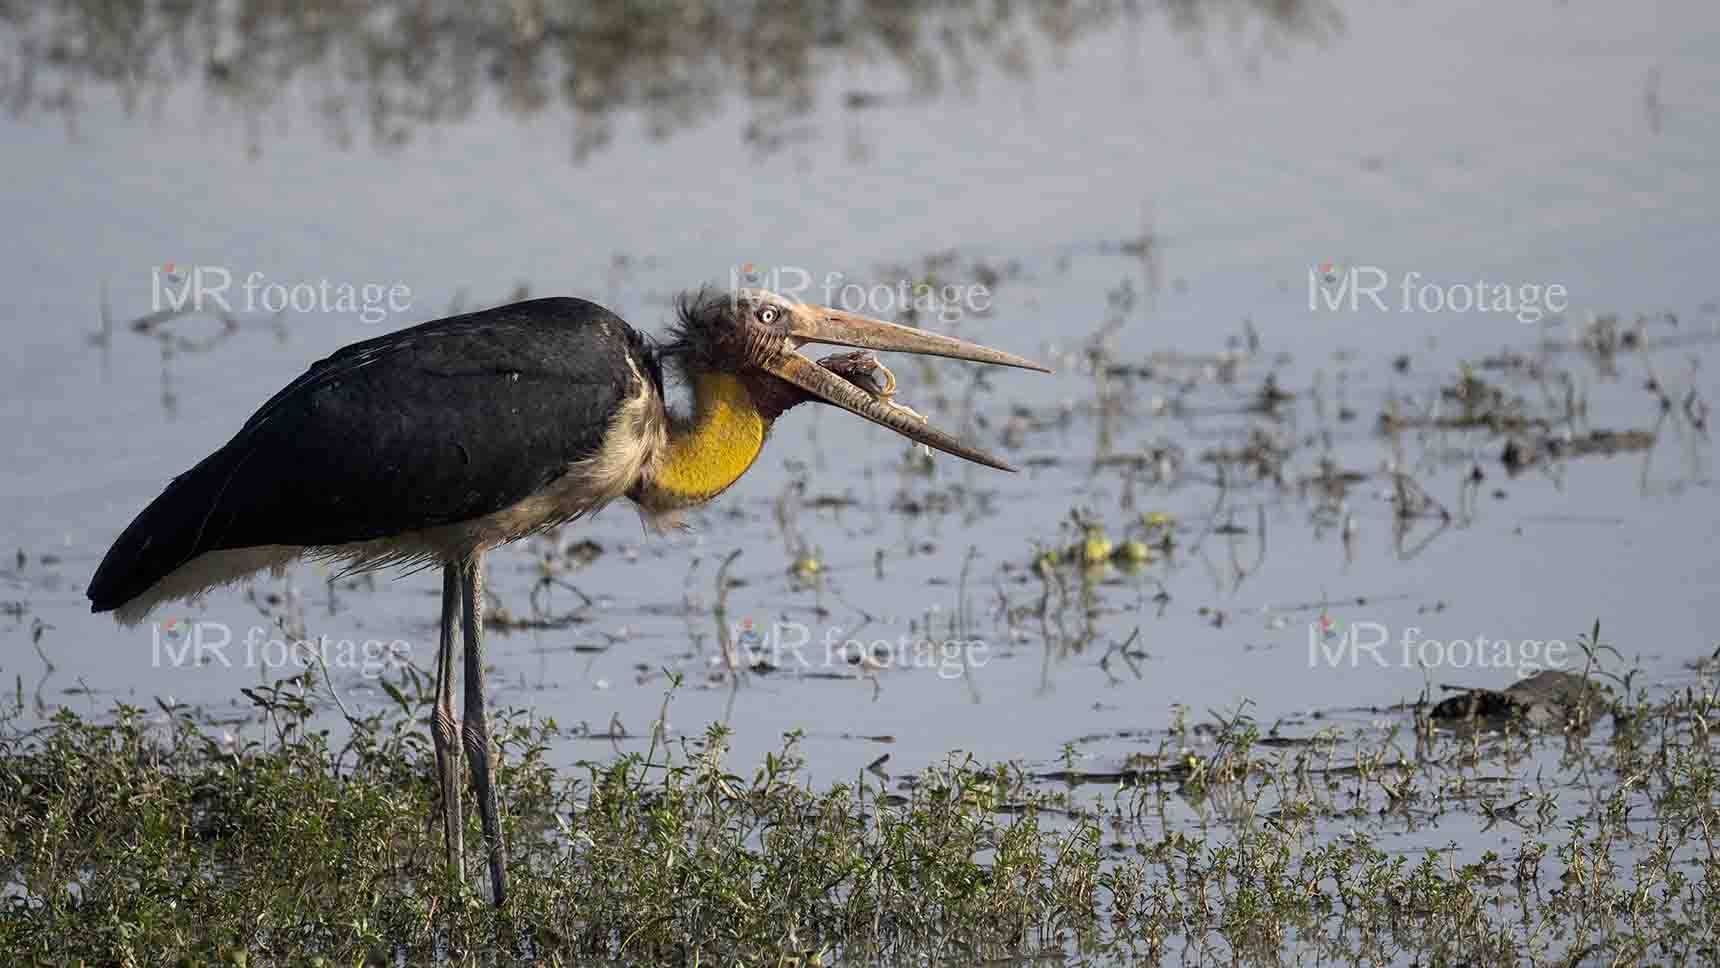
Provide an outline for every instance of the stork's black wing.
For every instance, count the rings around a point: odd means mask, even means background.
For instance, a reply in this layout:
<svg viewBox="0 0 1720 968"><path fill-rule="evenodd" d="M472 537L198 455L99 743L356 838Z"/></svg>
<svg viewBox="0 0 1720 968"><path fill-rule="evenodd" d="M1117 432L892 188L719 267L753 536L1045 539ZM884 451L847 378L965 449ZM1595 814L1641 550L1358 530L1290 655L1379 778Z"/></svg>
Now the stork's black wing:
<svg viewBox="0 0 1720 968"><path fill-rule="evenodd" d="M96 612L117 608L199 553L263 545L329 545L368 540L483 516L514 504L540 489L600 447L612 416L643 379L662 381L644 337L602 307L579 299L549 297L434 321L346 347L316 364L263 405L228 444L173 481L125 530L100 565L87 593Z"/></svg>

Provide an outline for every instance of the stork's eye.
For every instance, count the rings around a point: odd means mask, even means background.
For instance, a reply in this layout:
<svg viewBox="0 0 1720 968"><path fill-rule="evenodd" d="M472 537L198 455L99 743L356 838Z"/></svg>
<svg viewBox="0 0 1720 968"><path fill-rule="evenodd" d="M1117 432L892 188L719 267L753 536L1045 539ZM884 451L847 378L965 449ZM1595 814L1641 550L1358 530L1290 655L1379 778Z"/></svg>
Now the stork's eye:
<svg viewBox="0 0 1720 968"><path fill-rule="evenodd" d="M766 306L759 309L757 313L757 317L762 323L769 324L773 323L779 317L779 311L776 307L770 306Z"/></svg>

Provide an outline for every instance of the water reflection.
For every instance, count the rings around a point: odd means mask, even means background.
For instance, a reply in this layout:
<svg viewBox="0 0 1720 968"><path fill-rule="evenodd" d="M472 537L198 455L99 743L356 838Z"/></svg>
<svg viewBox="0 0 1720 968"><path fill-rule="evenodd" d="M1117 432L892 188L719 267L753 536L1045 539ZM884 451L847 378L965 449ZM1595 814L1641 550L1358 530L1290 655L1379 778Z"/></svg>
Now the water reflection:
<svg viewBox="0 0 1720 968"><path fill-rule="evenodd" d="M623 119L635 118L650 138L662 139L715 117L729 98L744 101L743 141L766 154L817 135L806 122L826 85L846 85L840 100L847 112L969 89L982 69L1027 77L1086 35L1121 28L1130 38L1149 28L1185 34L1196 57L1224 49L1247 70L1300 44L1325 40L1342 31L1343 17L1329 0L1073 0L1045 3L760 0L729 4L706 0L652 0L588 5L537 0L472 5L454 0L315 0L299 4L272 0L0 1L0 102L12 116L62 114L74 129L81 110L112 93L129 114L160 112L178 87L198 84L212 111L242 118L252 153L263 150L265 114L285 104L308 107L326 136L342 148L364 142L386 149L408 144L420 128L458 123L494 107L514 117L571 122L571 154L577 163L610 143Z"/></svg>

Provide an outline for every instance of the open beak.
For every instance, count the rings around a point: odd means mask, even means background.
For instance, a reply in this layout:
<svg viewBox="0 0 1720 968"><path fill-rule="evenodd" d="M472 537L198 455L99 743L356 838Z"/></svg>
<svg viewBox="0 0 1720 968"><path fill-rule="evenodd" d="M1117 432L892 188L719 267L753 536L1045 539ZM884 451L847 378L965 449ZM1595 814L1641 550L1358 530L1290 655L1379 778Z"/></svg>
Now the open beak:
<svg viewBox="0 0 1720 968"><path fill-rule="evenodd" d="M811 342L882 351L899 351L1049 372L1049 368L1021 357L945 336L824 307L803 305L790 315L789 333L796 346ZM912 411L890 402L885 394L873 394L839 377L796 352L786 349L765 367L775 375L790 382L819 399L881 425L905 437L969 461L1012 472L1012 466L933 427Z"/></svg>

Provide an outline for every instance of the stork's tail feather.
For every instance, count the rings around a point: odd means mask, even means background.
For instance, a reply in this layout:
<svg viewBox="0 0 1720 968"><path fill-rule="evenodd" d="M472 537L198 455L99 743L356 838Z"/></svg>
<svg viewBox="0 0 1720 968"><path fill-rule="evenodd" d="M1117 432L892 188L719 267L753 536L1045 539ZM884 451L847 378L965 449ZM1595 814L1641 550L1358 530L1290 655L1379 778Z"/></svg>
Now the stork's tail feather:
<svg viewBox="0 0 1720 968"><path fill-rule="evenodd" d="M185 564L214 547L214 536L208 532L227 481L231 478L231 459L224 450L211 455L187 473L180 475L128 525L106 554L86 590L93 612L120 611L119 620L130 623L141 620L152 606L177 595L150 595L148 599L139 600Z"/></svg>

